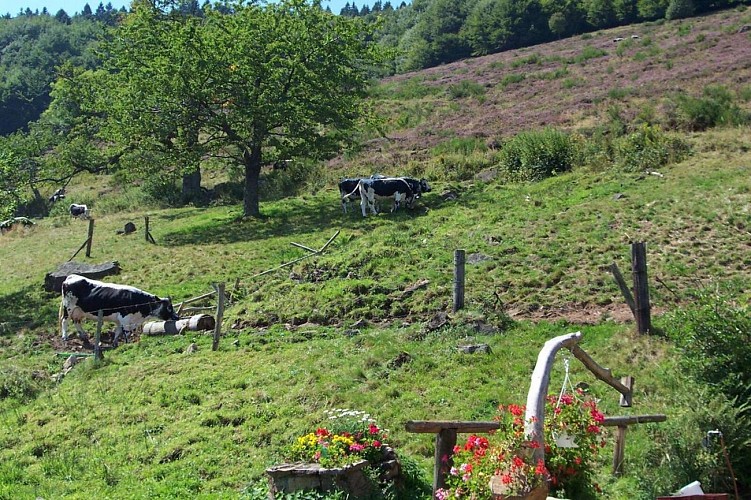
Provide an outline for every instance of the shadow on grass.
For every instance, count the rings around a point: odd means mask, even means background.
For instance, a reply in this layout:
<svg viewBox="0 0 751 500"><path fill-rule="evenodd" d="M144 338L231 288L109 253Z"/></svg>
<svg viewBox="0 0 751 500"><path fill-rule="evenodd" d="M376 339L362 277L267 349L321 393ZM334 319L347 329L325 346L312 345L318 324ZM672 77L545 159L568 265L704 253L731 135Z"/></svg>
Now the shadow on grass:
<svg viewBox="0 0 751 500"><path fill-rule="evenodd" d="M370 214L363 219L358 203L355 209L343 214L338 199L318 197L313 199L292 198L280 203L261 205L262 216L258 218L240 218L240 209L226 216L224 220L207 221L204 225L194 226L189 229L167 233L161 237L161 243L167 246L198 245L205 243L231 243L266 239L271 237L292 236L298 234L308 234L319 231L326 237L343 228L369 230L380 224L403 222L425 214L421 206L414 210L401 210L394 213L384 213L374 217Z"/></svg>
<svg viewBox="0 0 751 500"><path fill-rule="evenodd" d="M51 325L57 322L59 301L49 300L58 295L45 292L41 285L29 285L19 291L4 295L0 295L0 335L10 331L16 331L22 328L34 328L44 325Z"/></svg>

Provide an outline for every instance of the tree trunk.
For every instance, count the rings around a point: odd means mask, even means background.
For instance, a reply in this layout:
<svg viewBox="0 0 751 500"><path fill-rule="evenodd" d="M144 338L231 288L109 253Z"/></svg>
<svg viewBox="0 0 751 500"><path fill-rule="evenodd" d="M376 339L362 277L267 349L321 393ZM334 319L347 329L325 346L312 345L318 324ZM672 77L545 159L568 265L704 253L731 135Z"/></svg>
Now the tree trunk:
<svg viewBox="0 0 751 500"><path fill-rule="evenodd" d="M250 150L246 150L243 156L243 160L245 168L245 184L244 189L243 212L243 217L260 217L259 202L259 182L261 166L261 151L260 147L255 146Z"/></svg>
<svg viewBox="0 0 751 500"><path fill-rule="evenodd" d="M182 196L184 201L188 202L199 198L201 194L201 174L200 169L198 166L195 171L183 175L182 180Z"/></svg>

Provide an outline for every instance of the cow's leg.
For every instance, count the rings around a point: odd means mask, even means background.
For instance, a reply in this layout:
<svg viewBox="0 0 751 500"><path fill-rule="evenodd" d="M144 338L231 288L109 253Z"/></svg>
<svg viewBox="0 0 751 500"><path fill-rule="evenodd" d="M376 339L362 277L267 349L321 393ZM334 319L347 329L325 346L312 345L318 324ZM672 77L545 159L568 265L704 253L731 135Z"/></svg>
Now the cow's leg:
<svg viewBox="0 0 751 500"><path fill-rule="evenodd" d="M88 342L89 339L87 334L82 327L81 322L80 320L76 321L77 320L74 320L74 324L77 331L80 339L84 342Z"/></svg>
<svg viewBox="0 0 751 500"><path fill-rule="evenodd" d="M119 338L122 332L123 332L123 328L122 324L118 322L114 332L113 347L117 347L118 345Z"/></svg>
<svg viewBox="0 0 751 500"><path fill-rule="evenodd" d="M69 320L67 310L62 302L59 311L59 319L61 327L62 338L63 342L68 340L68 322Z"/></svg>
<svg viewBox="0 0 751 500"><path fill-rule="evenodd" d="M368 204L367 195L363 194L361 194L361 209L363 217L366 217L367 207Z"/></svg>

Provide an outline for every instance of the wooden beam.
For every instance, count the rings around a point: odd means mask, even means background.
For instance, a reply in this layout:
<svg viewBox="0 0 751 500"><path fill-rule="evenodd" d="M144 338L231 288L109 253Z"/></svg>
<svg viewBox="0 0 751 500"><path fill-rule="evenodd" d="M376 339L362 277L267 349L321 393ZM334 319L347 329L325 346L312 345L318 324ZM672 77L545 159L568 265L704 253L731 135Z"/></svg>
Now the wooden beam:
<svg viewBox="0 0 751 500"><path fill-rule="evenodd" d="M435 460L434 469L433 492L446 487L446 474L453 465L452 455L457 439L457 433L456 429L448 428L440 431L436 436L436 440L434 462Z"/></svg>
<svg viewBox="0 0 751 500"><path fill-rule="evenodd" d="M633 315L636 316L636 310L633 296L624 279L616 263L614 263L609 266L609 268L623 296Z"/></svg>
<svg viewBox="0 0 751 500"><path fill-rule="evenodd" d="M632 265L634 288L635 302L635 314L638 333L648 333L651 329L651 319L649 291L647 268L646 246L644 242L636 242L632 244Z"/></svg>
<svg viewBox="0 0 751 500"><path fill-rule="evenodd" d="M605 426L619 426L648 423L663 422L667 420L667 416L663 414L655 414L653 415L620 416L606 417L602 425Z"/></svg>
<svg viewBox="0 0 751 500"><path fill-rule="evenodd" d="M546 341L538 356L532 375L526 403L525 422L525 435L527 440L533 441L538 445L533 448L533 457L534 463L544 459L544 415L546 399L550 380L550 374L556 353L562 348L566 347L573 351L582 336L581 332L577 332L561 335Z"/></svg>
<svg viewBox="0 0 751 500"><path fill-rule="evenodd" d="M618 391L628 399L631 397L631 389L613 376L610 369L602 367L598 364L582 349L578 345L574 345L569 348L573 355L578 359L599 379L610 385Z"/></svg>
<svg viewBox="0 0 751 500"><path fill-rule="evenodd" d="M482 433L496 430L500 428L500 423L493 421L408 421L405 426L406 430L413 433L438 433L446 429L453 429L461 433Z"/></svg>

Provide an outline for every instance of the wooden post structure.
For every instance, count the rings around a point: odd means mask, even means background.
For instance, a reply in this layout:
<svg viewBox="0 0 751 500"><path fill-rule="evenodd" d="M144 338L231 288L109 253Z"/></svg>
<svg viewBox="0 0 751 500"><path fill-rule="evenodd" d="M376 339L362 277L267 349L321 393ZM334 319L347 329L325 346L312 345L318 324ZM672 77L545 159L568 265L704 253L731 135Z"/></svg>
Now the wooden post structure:
<svg viewBox="0 0 751 500"><path fill-rule="evenodd" d="M225 283L220 283L214 285L218 298L216 321L212 345L212 350L215 351L218 349L221 331L221 327L225 303Z"/></svg>
<svg viewBox="0 0 751 500"><path fill-rule="evenodd" d="M465 273L465 250L459 249L454 252L454 266L453 301L453 312L457 312L464 307L464 295Z"/></svg>
<svg viewBox="0 0 751 500"><path fill-rule="evenodd" d="M453 464L453 449L456 444L458 433L484 433L499 429L500 424L494 421L480 422L446 421L408 421L405 426L407 431L415 433L436 433L434 464L433 493L446 486L446 476Z"/></svg>
<svg viewBox="0 0 751 500"><path fill-rule="evenodd" d="M150 243L155 244L157 244L156 243L153 237L150 232L149 225L149 216L144 216L145 222L145 240Z"/></svg>
<svg viewBox="0 0 751 500"><path fill-rule="evenodd" d="M605 426L613 426L617 427L616 440L613 461L613 467L612 471L614 475L619 475L623 472L622 468L625 454L625 442L627 427L629 425L656 422L663 422L667 420L667 415L658 414L656 415L622 416L610 417L606 417L602 425Z"/></svg>
<svg viewBox="0 0 751 500"><path fill-rule="evenodd" d="M86 257L91 257L91 248L93 239L94 227L94 218L90 219L89 220L88 233L88 237L86 247Z"/></svg>
<svg viewBox="0 0 751 500"><path fill-rule="evenodd" d="M103 310L99 309L97 317L97 325L96 329L94 347L93 352L95 361L99 361L103 360L103 356L101 346L101 333L103 322Z"/></svg>
<svg viewBox="0 0 751 500"><path fill-rule="evenodd" d="M638 333L648 333L651 329L650 305L646 255L646 247L644 242L634 242L632 245L632 266L635 301L635 314L637 326Z"/></svg>
<svg viewBox="0 0 751 500"><path fill-rule="evenodd" d="M624 279L616 263L612 263L609 267L617 284L633 315L636 316L636 309L633 296Z"/></svg>

